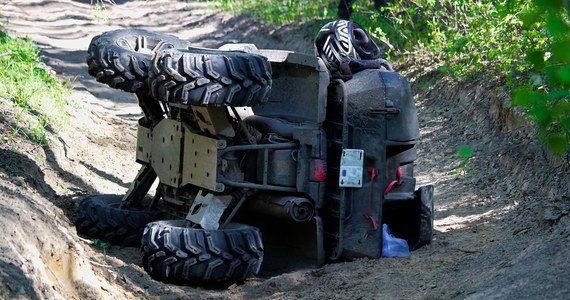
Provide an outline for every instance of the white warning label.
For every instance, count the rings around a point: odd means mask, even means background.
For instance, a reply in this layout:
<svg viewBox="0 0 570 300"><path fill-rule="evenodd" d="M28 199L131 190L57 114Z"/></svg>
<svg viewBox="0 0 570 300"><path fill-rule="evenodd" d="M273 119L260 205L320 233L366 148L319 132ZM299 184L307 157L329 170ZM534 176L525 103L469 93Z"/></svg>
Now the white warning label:
<svg viewBox="0 0 570 300"><path fill-rule="evenodd" d="M361 149L343 149L341 160L340 168L339 185L341 187L362 187L363 163L364 155L364 151Z"/></svg>

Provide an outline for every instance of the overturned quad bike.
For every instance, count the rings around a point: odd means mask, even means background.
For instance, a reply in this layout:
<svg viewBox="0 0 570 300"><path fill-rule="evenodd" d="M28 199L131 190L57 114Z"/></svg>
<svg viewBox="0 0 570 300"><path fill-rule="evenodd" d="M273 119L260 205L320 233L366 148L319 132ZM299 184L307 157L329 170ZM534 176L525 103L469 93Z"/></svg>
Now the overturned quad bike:
<svg viewBox="0 0 570 300"><path fill-rule="evenodd" d="M406 240L411 250L431 242L432 235L433 187L425 186L417 189L413 171L419 132L416 112L408 82L398 73L380 68L365 69L353 74L351 79L346 81L333 78L321 57L285 51L261 50L250 44L230 44L215 50L193 48L186 42L175 37L141 30L119 30L105 33L92 39L87 60L90 75L111 87L134 93L144 114L138 123L136 160L142 167L125 195L95 195L82 200L77 210L75 224L79 234L122 246L141 246L144 269L156 279L194 282L207 281L241 281L258 273L269 245L289 254L312 258L317 264L360 257L380 258L382 247L382 224L388 224L394 235Z"/></svg>

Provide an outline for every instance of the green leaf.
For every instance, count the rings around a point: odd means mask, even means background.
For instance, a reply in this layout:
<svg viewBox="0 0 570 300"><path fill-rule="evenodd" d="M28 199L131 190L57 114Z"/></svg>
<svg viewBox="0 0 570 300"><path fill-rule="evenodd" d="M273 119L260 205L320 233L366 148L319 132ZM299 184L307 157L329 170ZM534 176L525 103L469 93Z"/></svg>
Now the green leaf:
<svg viewBox="0 0 570 300"><path fill-rule="evenodd" d="M567 115L566 118L562 119L561 121L561 125L564 130L567 131L568 134L570 134L570 116Z"/></svg>
<svg viewBox="0 0 570 300"><path fill-rule="evenodd" d="M529 88L518 88L515 92L513 99L513 104L517 105L518 106L527 107L527 108L532 106L534 96L535 98L535 92L533 91Z"/></svg>
<svg viewBox="0 0 570 300"><path fill-rule="evenodd" d="M548 83L553 84L559 83L558 82L558 66L556 65L549 65L546 69L545 73L546 77Z"/></svg>
<svg viewBox="0 0 570 300"><path fill-rule="evenodd" d="M554 58L558 61L568 63L570 63L570 38L568 38L561 40L557 41L552 44L552 54Z"/></svg>
<svg viewBox="0 0 570 300"><path fill-rule="evenodd" d="M562 0L533 0L533 3L537 6L544 9L553 10L559 9L562 5Z"/></svg>
<svg viewBox="0 0 570 300"><path fill-rule="evenodd" d="M552 115L544 103L539 102L539 103L534 102L536 103L535 104L530 111L530 112L535 118L538 123L539 127L546 129L550 123L552 119Z"/></svg>
<svg viewBox="0 0 570 300"><path fill-rule="evenodd" d="M520 18L523 23L523 28L527 29L531 28L534 24L538 22L539 19L542 14L542 12L536 9L531 9L526 11L522 14Z"/></svg>
<svg viewBox="0 0 570 300"><path fill-rule="evenodd" d="M550 136L547 141L547 145L551 152L556 155L560 156L564 154L568 148L569 146L569 142L568 140L565 136L561 135L557 135L553 136Z"/></svg>
<svg viewBox="0 0 570 300"><path fill-rule="evenodd" d="M568 26L563 19L560 18L560 16L552 12L548 14L547 23L546 28L547 26L548 31L551 35L555 37L563 34L568 31Z"/></svg>
<svg viewBox="0 0 570 300"><path fill-rule="evenodd" d="M562 89L552 89L548 94L548 99L550 102L554 101L560 103L558 104L563 105L562 102L559 102L563 99L569 99L570 97L570 90Z"/></svg>
<svg viewBox="0 0 570 300"><path fill-rule="evenodd" d="M92 241L93 245L102 247L103 249L107 249L111 247L111 244L108 242L104 242L98 239L93 239Z"/></svg>
<svg viewBox="0 0 570 300"><path fill-rule="evenodd" d="M556 72L556 77L559 82L566 83L570 83L570 65L565 65L567 66L561 66Z"/></svg>
<svg viewBox="0 0 570 300"><path fill-rule="evenodd" d="M460 146L458 150L458 155L461 160L465 161L472 157L473 153L474 152L472 147L464 145L462 146Z"/></svg>
<svg viewBox="0 0 570 300"><path fill-rule="evenodd" d="M440 72L441 72L445 73L450 72L450 68L446 65L442 65L440 66L436 69Z"/></svg>
<svg viewBox="0 0 570 300"><path fill-rule="evenodd" d="M545 65L545 59L544 61L545 54L543 50L537 49L532 49L527 52L526 57L529 62L533 65L533 69L538 72L542 71L544 69Z"/></svg>

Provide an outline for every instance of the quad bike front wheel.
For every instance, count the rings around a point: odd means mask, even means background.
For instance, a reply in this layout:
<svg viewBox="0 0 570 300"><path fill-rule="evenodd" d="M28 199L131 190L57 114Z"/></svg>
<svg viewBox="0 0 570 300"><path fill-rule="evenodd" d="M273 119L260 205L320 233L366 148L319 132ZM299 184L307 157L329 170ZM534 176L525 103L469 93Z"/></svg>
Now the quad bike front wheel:
<svg viewBox="0 0 570 300"><path fill-rule="evenodd" d="M104 83L113 88L120 89L129 92L145 94L148 92L147 82L149 69L152 58L157 52L167 49L180 48L187 48L190 43L174 36L137 29L123 29L106 32L93 38L89 46L87 61L89 74L95 77L97 81Z"/></svg>
<svg viewBox="0 0 570 300"><path fill-rule="evenodd" d="M149 223L145 229L142 240L143 266L147 273L158 280L173 281L202 282L208 281L227 282L242 281L258 273L263 259L263 248L260 230L252 226L237 224L229 224L226 228L217 230L208 230L186 227L186 220L169 220Z"/></svg>
<svg viewBox="0 0 570 300"><path fill-rule="evenodd" d="M171 103L178 103L186 105L217 106L251 106L266 103L272 83L272 73L271 66L267 58L256 54L227 51L199 49L182 50L178 49L167 49L154 57L149 82L151 94L155 99Z"/></svg>
<svg viewBox="0 0 570 300"><path fill-rule="evenodd" d="M121 195L96 195L87 198L81 202L76 211L74 223L76 227L78 234L91 239L98 239L105 242L109 242L112 245L136 247L140 246L141 238L146 224L161 218L161 212L119 208L122 197Z"/></svg>

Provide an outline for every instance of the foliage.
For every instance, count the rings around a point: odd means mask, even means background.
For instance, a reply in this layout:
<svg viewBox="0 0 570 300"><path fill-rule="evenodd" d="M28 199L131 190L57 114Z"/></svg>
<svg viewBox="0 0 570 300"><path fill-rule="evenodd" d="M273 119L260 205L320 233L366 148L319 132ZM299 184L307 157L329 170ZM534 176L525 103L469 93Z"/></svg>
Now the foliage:
<svg viewBox="0 0 570 300"><path fill-rule="evenodd" d="M98 246L102 248L104 253L105 259L107 258L107 249L111 248L111 244L109 242L105 242L98 239L94 239L93 238L92 243L94 246Z"/></svg>
<svg viewBox="0 0 570 300"><path fill-rule="evenodd" d="M524 54L522 47L537 36L528 36L521 31L521 23L519 19L520 10L525 9L529 4L525 2L509 5L509 0L486 1L464 0L422 0L420 1L395 1L393 5L381 9L380 13L371 11L365 7L360 9L354 17L355 21L362 22L364 27L379 38L390 42L391 50L400 58L405 60L421 54L429 56L430 62L442 71L447 72L459 79L472 78L481 74L492 75L492 78L509 78L528 69L522 58Z"/></svg>
<svg viewBox="0 0 570 300"><path fill-rule="evenodd" d="M250 13L256 19L272 24L282 25L288 23L299 23L311 20L313 21L331 18L335 18L336 14L336 10L335 1L327 0L284 0L280 1L266 0L218 0L213 2L220 3L225 10L240 13Z"/></svg>
<svg viewBox="0 0 570 300"><path fill-rule="evenodd" d="M529 68L522 58L525 52L520 47L538 38L542 44L546 38L542 33L523 34L521 30L520 11L528 8L530 4L525 1L499 0L492 1L470 0L437 0L393 1L390 5L379 10L375 9L371 0L354 2L352 20L358 23L374 36L385 43L389 49L388 54L391 58L406 60L420 53L428 56L431 63L440 67L440 69L460 78L465 78L476 75L482 72L500 77L522 72ZM289 0L278 1L262 0L216 0L227 10L243 13L251 12L254 18L273 24L298 23L310 21L321 22L336 19L338 0L293 1Z"/></svg>
<svg viewBox="0 0 570 300"><path fill-rule="evenodd" d="M458 148L458 157L459 157L461 161L466 161L470 159L473 155L473 149L469 146L464 145Z"/></svg>
<svg viewBox="0 0 570 300"><path fill-rule="evenodd" d="M549 37L544 44L535 45L526 49L526 60L531 64L533 73L532 80L525 86L519 87L515 92L513 103L528 110L528 116L537 123L539 132L539 139L546 144L553 153L560 155L564 154L570 147L570 0L534 0L533 5L523 12L522 19L524 27L527 31L545 31Z"/></svg>
<svg viewBox="0 0 570 300"><path fill-rule="evenodd" d="M16 116L16 124L12 124L14 132L40 145L45 145L47 141L46 135L48 131L56 131L64 128L68 121L66 97L69 93L67 88L49 74L39 55L39 50L29 38L14 38L0 31L0 97L9 101L18 112Z"/></svg>
<svg viewBox="0 0 570 300"><path fill-rule="evenodd" d="M459 147L457 151L457 155L460 161L458 165L453 169L453 174L457 175L462 174L466 174L467 172L466 171L467 165L471 158L473 157L474 151L472 147L465 145L463 145Z"/></svg>
<svg viewBox="0 0 570 300"><path fill-rule="evenodd" d="M96 19L103 22L107 21L110 19L110 15L109 13L103 5L99 4L95 4L91 7L93 8L93 13Z"/></svg>
<svg viewBox="0 0 570 300"><path fill-rule="evenodd" d="M93 245L98 246L99 246L103 249L108 249L112 246L111 245L109 242L105 242L98 239L93 239L92 241Z"/></svg>
<svg viewBox="0 0 570 300"><path fill-rule="evenodd" d="M116 5L115 1L113 0L91 0L91 4L93 9L94 15L97 20L104 21L108 21L110 17L110 13L106 10L106 6L105 3L109 4L110 5Z"/></svg>
<svg viewBox="0 0 570 300"><path fill-rule="evenodd" d="M570 55L569 22L570 0L495 0L491 1L475 0L396 0L386 7L375 9L372 0L354 1L352 20L357 22L387 47L386 55L392 60L419 62L417 58L422 58L420 67L436 68L460 80L477 80L484 78L509 86L515 91L514 103L527 109L529 117L538 124L539 139L547 144L554 154L563 154L570 146L570 110L568 100L570 81ZM252 12L253 17L271 24L297 23L311 21L320 23L337 18L337 0L293 1L245 0L216 0L226 9L236 12Z"/></svg>

